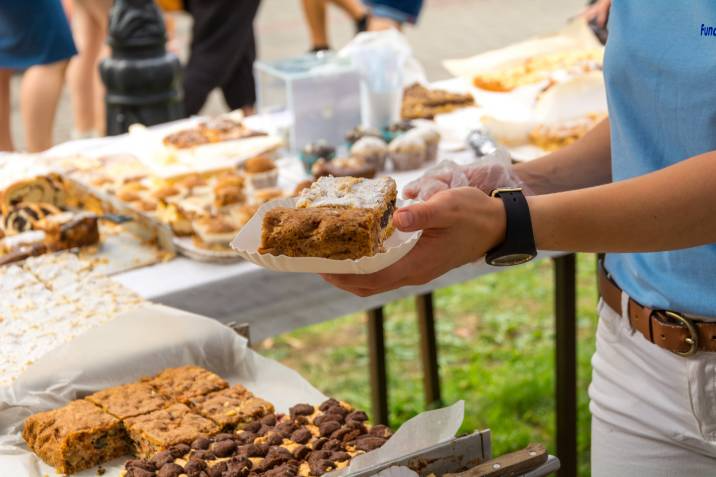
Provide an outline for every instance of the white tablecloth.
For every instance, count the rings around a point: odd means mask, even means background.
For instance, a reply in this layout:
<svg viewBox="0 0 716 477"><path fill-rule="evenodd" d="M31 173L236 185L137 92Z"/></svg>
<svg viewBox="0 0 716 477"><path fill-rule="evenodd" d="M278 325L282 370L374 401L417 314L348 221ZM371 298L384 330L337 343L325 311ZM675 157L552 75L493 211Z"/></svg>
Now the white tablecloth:
<svg viewBox="0 0 716 477"><path fill-rule="evenodd" d="M456 269L424 286L409 287L367 298L360 298L330 286L317 275L272 272L249 263L222 265L195 262L184 258L178 258L172 261L153 266L124 273L115 277L119 281L147 299L214 318L223 322L250 323L252 340L260 340L305 326L336 318L351 313L372 309L397 299L427 292L501 270L481 262ZM540 254L541 259L559 254Z"/></svg>

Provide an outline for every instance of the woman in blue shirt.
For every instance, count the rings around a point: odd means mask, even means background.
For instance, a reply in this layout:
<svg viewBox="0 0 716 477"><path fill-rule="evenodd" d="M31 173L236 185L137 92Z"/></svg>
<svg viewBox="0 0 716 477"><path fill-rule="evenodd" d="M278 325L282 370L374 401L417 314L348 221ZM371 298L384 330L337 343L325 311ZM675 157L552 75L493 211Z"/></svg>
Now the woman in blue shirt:
<svg viewBox="0 0 716 477"><path fill-rule="evenodd" d="M496 172L475 166L465 171L474 187L448 189L449 179L441 191L424 202L397 210L393 220L400 230L424 230L420 241L404 259L375 275L324 277L336 286L364 296L403 286L425 283L455 267L475 261L489 251L498 256L508 246L525 256L533 239L538 249L608 253L600 281L600 319L590 392L592 417L592 467L594 476L716 476L716 86L716 2L705 0L690 2L653 0L646 9L643 2L620 0L612 4L604 68L610 117L577 143L538 160L500 171L512 179L504 183L487 182ZM519 193L503 193L502 197L513 197L515 204L487 195L495 187L513 185L516 181L535 194L527 198L527 219L519 214ZM421 183L411 189L413 196L420 191Z"/></svg>

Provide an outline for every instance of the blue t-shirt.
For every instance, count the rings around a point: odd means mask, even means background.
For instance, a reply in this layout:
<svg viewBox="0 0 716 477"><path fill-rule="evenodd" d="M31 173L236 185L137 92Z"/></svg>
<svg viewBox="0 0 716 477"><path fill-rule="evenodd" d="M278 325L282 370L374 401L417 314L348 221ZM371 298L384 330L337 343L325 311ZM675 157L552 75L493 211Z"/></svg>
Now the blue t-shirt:
<svg viewBox="0 0 716 477"><path fill-rule="evenodd" d="M618 0L613 2L608 25L609 33L604 66L611 130L612 175L614 182L646 174L709 151L716 150L716 0L675 1L671 0L654 0L648 1ZM643 305L705 316L716 317L716 244L666 252L609 254L605 266L625 292ZM674 234L669 224L664 224L664 230ZM674 184L670 194L678 190L681 184Z"/></svg>

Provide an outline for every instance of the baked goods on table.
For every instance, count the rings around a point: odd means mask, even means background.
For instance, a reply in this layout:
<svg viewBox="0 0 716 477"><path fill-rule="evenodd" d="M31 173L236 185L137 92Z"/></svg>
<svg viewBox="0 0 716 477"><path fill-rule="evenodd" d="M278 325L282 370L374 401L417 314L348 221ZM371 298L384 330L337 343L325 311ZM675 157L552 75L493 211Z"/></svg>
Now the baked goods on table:
<svg viewBox="0 0 716 477"><path fill-rule="evenodd" d="M451 112L457 109L475 105L474 98L469 94L455 93L439 89L430 89L418 83L416 83L404 89L401 111L401 117L406 120L419 119L432 119L437 115Z"/></svg>
<svg viewBox="0 0 716 477"><path fill-rule="evenodd" d="M315 163L312 169L312 173L315 178L327 176L342 177L351 177L374 178L378 170L375 164L362 157L354 156L343 158L338 158L331 161L327 161L320 159Z"/></svg>
<svg viewBox="0 0 716 477"><path fill-rule="evenodd" d="M357 126L347 133L345 138L347 143L349 147L351 146L360 139L364 137L370 137L383 138L383 134L378 130L370 127Z"/></svg>
<svg viewBox="0 0 716 477"><path fill-rule="evenodd" d="M397 193L395 181L388 177L373 179L328 176L320 178L309 187L301 191L295 208L279 207L268 210L263 218L261 241L258 253L296 257L320 257L334 259L355 259L383 252L383 244L392 232L392 214L395 208Z"/></svg>
<svg viewBox="0 0 716 477"><path fill-rule="evenodd" d="M385 426L368 426L365 412L354 410L349 404L330 399L318 406L299 404L291 407L288 414L276 414L272 405L238 384L231 387L217 375L197 366L188 365L165 370L155 377L103 390L82 399L73 401L61 408L31 415L24 423L23 436L28 446L44 461L64 473L77 472L130 453L139 458L127 461L121 475L126 477L233 476L319 476L328 471L346 466L352 457L380 447L392 434Z"/></svg>
<svg viewBox="0 0 716 477"><path fill-rule="evenodd" d="M312 168L316 161L323 158L325 161L329 161L335 158L336 152L335 148L323 140L316 141L318 142L308 144L303 148L300 154L300 158L306 172L311 173Z"/></svg>
<svg viewBox="0 0 716 477"><path fill-rule="evenodd" d="M246 160L243 165L243 170L246 175L248 182L253 189L259 189L271 187L275 187L278 180L278 168L273 160L265 156L259 156Z"/></svg>
<svg viewBox="0 0 716 477"><path fill-rule="evenodd" d="M353 144L350 150L351 156L362 160L375 167L377 171L381 171L384 169L386 160L388 153L388 147L386 143L383 139L370 136L367 136L360 139Z"/></svg>
<svg viewBox="0 0 716 477"><path fill-rule="evenodd" d="M170 179L161 179L154 176L132 156L106 156L96 158L92 168L88 167L91 159L80 159L77 166L69 159L65 159L64 166L68 168L70 175L134 209L150 219L168 226L175 235L181 237L191 237L194 245L204 250L225 252L229 250L229 242L250 218L254 211L247 185L247 176L235 169L226 169L203 174L193 173Z"/></svg>
<svg viewBox="0 0 716 477"><path fill-rule="evenodd" d="M213 421L223 430L229 430L248 423L252 420L273 413L273 405L266 401L253 395L241 385L235 386L196 396L189 399L190 406L200 415Z"/></svg>
<svg viewBox="0 0 716 477"><path fill-rule="evenodd" d="M395 170L402 171L416 169L420 168L427 161L427 146L424 139L418 136L407 133L398 137L391 142L389 146L389 156Z"/></svg>
<svg viewBox="0 0 716 477"><path fill-rule="evenodd" d="M97 214L80 210L89 202L89 195L82 192L57 173L33 174L29 172L19 176L7 176L3 178L0 196L0 265L11 263L50 252L99 244L100 236Z"/></svg>
<svg viewBox="0 0 716 477"><path fill-rule="evenodd" d="M590 114L584 117L561 123L555 124L544 124L537 126L530 131L528 135L530 143L547 151L554 151L562 148L578 140L607 116L606 114Z"/></svg>
<svg viewBox="0 0 716 477"><path fill-rule="evenodd" d="M367 416L364 412L353 409L349 404L329 398L318 406L299 404L291 407L288 414L269 413L262 416L257 416L236 428L234 432L224 432L208 437L200 437L187 444L178 444L149 458L132 460L125 464L124 477L157 477L193 475L213 477L317 477L334 470L346 467L352 458L380 447L391 437L391 430L381 425L371 426L367 424Z"/></svg>
<svg viewBox="0 0 716 477"><path fill-rule="evenodd" d="M141 297L96 270L97 266L92 261L82 260L72 253L66 252L32 257L22 262L0 267L0 331L2 346L2 358L0 362L0 386L10 385L33 363L54 349L97 326L116 318L126 311L134 310L145 303Z"/></svg>
<svg viewBox="0 0 716 477"><path fill-rule="evenodd" d="M187 443L199 437L215 434L219 431L219 427L212 421L192 412L188 406L178 403L173 403L169 406L153 412L126 419L123 423L136 456L146 458L177 444Z"/></svg>
<svg viewBox="0 0 716 477"><path fill-rule="evenodd" d="M229 117L219 117L198 123L195 127L183 129L167 135L162 140L165 146L180 149L185 149L195 147L200 145L267 135L265 133L249 129L242 121L233 119Z"/></svg>
<svg viewBox="0 0 716 477"><path fill-rule="evenodd" d="M120 421L100 409L88 401L76 400L61 408L32 415L26 419L22 434L28 446L44 461L55 468L58 473L71 474L127 454L130 448Z"/></svg>
<svg viewBox="0 0 716 477"><path fill-rule="evenodd" d="M478 74L473 77L473 84L478 88L490 91L501 92L509 92L519 87L552 79L559 75L576 75L602 69L603 53L603 48L588 48L540 54L533 56L495 71L491 71Z"/></svg>

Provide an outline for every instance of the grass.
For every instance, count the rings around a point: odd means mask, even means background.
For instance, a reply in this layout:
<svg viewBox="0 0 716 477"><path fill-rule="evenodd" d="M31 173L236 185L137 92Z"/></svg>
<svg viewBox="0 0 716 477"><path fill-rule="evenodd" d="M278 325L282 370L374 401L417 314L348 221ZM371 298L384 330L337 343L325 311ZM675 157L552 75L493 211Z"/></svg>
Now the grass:
<svg viewBox="0 0 716 477"><path fill-rule="evenodd" d="M551 262L540 261L440 290L435 295L439 357L443 397L446 404L465 399L466 411L463 431L491 428L494 456L524 447L531 442L545 443L551 452L555 453L553 280ZM330 322L301 329L261 343L258 347L263 354L278 360L297 370L326 394L348 401L366 410L370 408L365 318L363 314L354 314ZM424 409L417 328L413 300L402 300L386 306L386 341L388 350L390 415L393 428ZM595 259L593 255L580 255L578 261L578 440L580 476L589 476L590 415L588 409L587 387L591 376L590 358L594 350L594 335L596 328L596 306Z"/></svg>

